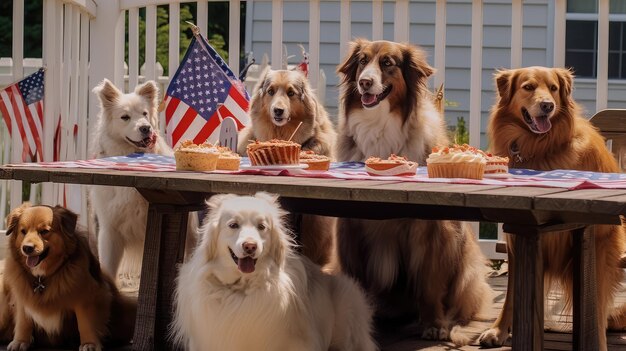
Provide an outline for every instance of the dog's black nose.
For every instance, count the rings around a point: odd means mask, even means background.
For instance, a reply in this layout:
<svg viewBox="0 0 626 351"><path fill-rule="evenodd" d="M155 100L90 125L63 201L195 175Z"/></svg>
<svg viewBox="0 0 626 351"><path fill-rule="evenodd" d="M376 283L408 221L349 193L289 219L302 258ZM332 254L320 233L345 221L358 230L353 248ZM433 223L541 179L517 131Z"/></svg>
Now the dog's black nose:
<svg viewBox="0 0 626 351"><path fill-rule="evenodd" d="M554 103L553 102L545 101L546 102L541 102L540 105L541 110L545 113L549 113L553 111L554 107Z"/></svg>
<svg viewBox="0 0 626 351"><path fill-rule="evenodd" d="M257 244L252 242L244 242L242 245L243 249L246 254L251 255L255 253L257 249Z"/></svg>
<svg viewBox="0 0 626 351"><path fill-rule="evenodd" d="M23 245L22 247L22 251L26 254L30 254L34 252L34 247L29 245Z"/></svg>
<svg viewBox="0 0 626 351"><path fill-rule="evenodd" d="M151 126L149 125L144 125L139 128L140 132L145 135L151 134Z"/></svg>
<svg viewBox="0 0 626 351"><path fill-rule="evenodd" d="M360 79L359 81L359 85L362 89L366 91L372 86L373 82L371 79Z"/></svg>
<svg viewBox="0 0 626 351"><path fill-rule="evenodd" d="M274 108L274 112L275 116L282 116L284 112L284 109L276 108Z"/></svg>

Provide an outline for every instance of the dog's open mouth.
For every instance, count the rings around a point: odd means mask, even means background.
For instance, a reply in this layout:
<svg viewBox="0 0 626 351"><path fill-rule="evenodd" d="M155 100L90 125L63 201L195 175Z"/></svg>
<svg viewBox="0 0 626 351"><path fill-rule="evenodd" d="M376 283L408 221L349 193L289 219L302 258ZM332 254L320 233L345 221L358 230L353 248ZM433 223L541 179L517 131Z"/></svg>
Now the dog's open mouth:
<svg viewBox="0 0 626 351"><path fill-rule="evenodd" d="M154 133L149 137L147 137L139 141L135 141L127 137L126 138L127 140L138 148L144 149L148 149L152 148L155 144L156 143L157 135L158 134Z"/></svg>
<svg viewBox="0 0 626 351"><path fill-rule="evenodd" d="M240 258L229 248L230 253L233 260L237 265L239 270L243 273L250 273L254 272L257 259L255 259L249 256L243 257L245 258Z"/></svg>
<svg viewBox="0 0 626 351"><path fill-rule="evenodd" d="M26 257L26 265L30 268L34 268L40 264L48 255L49 251L49 247L46 247L42 253L38 255L31 255Z"/></svg>
<svg viewBox="0 0 626 351"><path fill-rule="evenodd" d="M377 105L388 96L392 89L392 85L388 85L383 89L382 93L376 95L367 93L363 93L361 97L361 101L363 106L367 108L369 108L373 107Z"/></svg>
<svg viewBox="0 0 626 351"><path fill-rule="evenodd" d="M532 117L526 108L522 107L522 110L521 110L524 121L534 133L541 134L548 132L551 128L551 123L548 115L543 115Z"/></svg>

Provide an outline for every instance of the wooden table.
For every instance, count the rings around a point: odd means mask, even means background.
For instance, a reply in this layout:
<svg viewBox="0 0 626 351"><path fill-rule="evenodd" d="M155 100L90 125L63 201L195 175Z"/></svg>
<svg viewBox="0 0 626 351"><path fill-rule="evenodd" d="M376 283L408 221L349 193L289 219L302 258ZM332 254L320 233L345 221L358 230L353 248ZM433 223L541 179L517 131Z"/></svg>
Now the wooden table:
<svg viewBox="0 0 626 351"><path fill-rule="evenodd" d="M188 211L202 208L204 199L212 193L250 194L260 190L280 194L283 207L293 212L376 219L404 218L443 219L502 222L508 232L516 234L515 248L519 254L515 262L516 278L513 283L516 289L512 347L516 350L542 350L544 320L543 307L543 260L540 245L541 233L557 229L574 229L575 255L574 325L573 345L576 350L597 350L595 291L595 256L593 236L583 231L587 224L620 224L620 215L626 215L626 190L607 190L601 189L569 191L559 188L525 187L507 187L488 185L417 183L386 181L325 179L268 176L165 172L141 172L95 169L22 167L0 166L0 179L14 179L26 181L124 186L136 188L149 202L148 222L139 295L139 304L133 348L139 350L171 349L167 336L177 265L182 259L183 241Z"/></svg>

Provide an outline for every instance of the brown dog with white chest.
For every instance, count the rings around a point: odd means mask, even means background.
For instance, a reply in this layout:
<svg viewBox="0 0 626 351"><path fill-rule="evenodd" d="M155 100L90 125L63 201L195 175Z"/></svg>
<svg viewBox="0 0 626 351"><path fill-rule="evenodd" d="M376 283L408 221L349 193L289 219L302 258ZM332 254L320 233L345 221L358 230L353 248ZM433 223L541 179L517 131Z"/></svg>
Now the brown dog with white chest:
<svg viewBox="0 0 626 351"><path fill-rule="evenodd" d="M115 343L129 343L133 334L137 303L134 299L121 296L111 278L102 272L98 261L89 248L86 233L76 229L77 215L69 210L59 206L32 206L27 202L10 212L7 221L7 233L9 237L9 255L6 259L3 284L8 298L3 304L10 303L14 304L13 310L3 307L0 311L11 312L14 325L13 339L6 350L27 350L33 342L34 332L45 335L44 344L57 345L78 344L81 351L101 350L104 341ZM7 316L0 316L1 321ZM34 340L38 345L41 340Z"/></svg>

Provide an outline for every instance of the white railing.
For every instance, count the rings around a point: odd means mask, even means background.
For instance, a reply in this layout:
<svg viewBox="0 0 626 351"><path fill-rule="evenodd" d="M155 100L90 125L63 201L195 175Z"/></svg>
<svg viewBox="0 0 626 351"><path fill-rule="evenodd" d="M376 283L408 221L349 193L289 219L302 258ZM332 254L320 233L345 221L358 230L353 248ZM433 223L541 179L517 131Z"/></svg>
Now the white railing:
<svg viewBox="0 0 626 351"><path fill-rule="evenodd" d="M180 4L184 0L44 0L43 63L47 67L45 96L44 161L52 160L54 134L59 115L61 123L61 161L87 157L88 136L98 110L91 89L106 77L129 91L145 79L159 80L166 87L169 78L160 76L156 58L157 5L167 5L169 13L169 72L175 72L179 62ZM473 0L471 4L471 33L469 121L470 143L476 146L480 145L482 93L484 8L483 0ZM408 0L389 1L372 0L371 38L410 41L410 7L413 3ZM598 52L596 90L596 109L607 107L608 79L608 22L609 0L599 0ZM24 18L24 0L13 0L13 48L10 72L3 72L0 60L0 87L15 81L30 72L24 70L23 30L30 20ZM326 82L320 69L321 22L320 0L308 1L309 34L308 41L304 43L311 57L309 72L313 87L324 90ZM449 4L444 0L433 0L435 12L433 63L438 72L433 79L434 87L443 83L446 72L446 33L448 29L446 11ZM275 68L280 68L283 60L283 40L284 4L294 1L272 0L256 0L247 4L272 2L270 65ZM565 62L565 38L566 0L554 0L552 26L553 66L563 66ZM510 67L522 66L523 0L512 0L511 55ZM237 75L239 67L240 21L239 12L241 1L231 0L229 8L229 64ZM366 2L342 0L339 5L340 17L338 40L340 55L346 54L352 35L352 4ZM0 217L7 214L6 197L10 198L10 208L21 202L21 183L14 181L9 183L2 181ZM16 147L9 156L9 144L16 145L20 140L8 141L6 128L2 125L2 151L0 155L2 163L22 161ZM144 68L139 67L139 12L145 8L146 17L145 52L146 63ZM51 203L63 201L63 185L44 184L41 201ZM196 1L198 11L195 20L202 33L207 33L208 23L207 12L209 0ZM392 2L394 7L393 38L385 38L383 9ZM70 200L70 207L86 215L84 196ZM127 43L129 60L127 70L123 59ZM125 42L125 18L128 14L128 43ZM493 257L493 243L488 243L487 253ZM74 136L75 124L78 132Z"/></svg>

